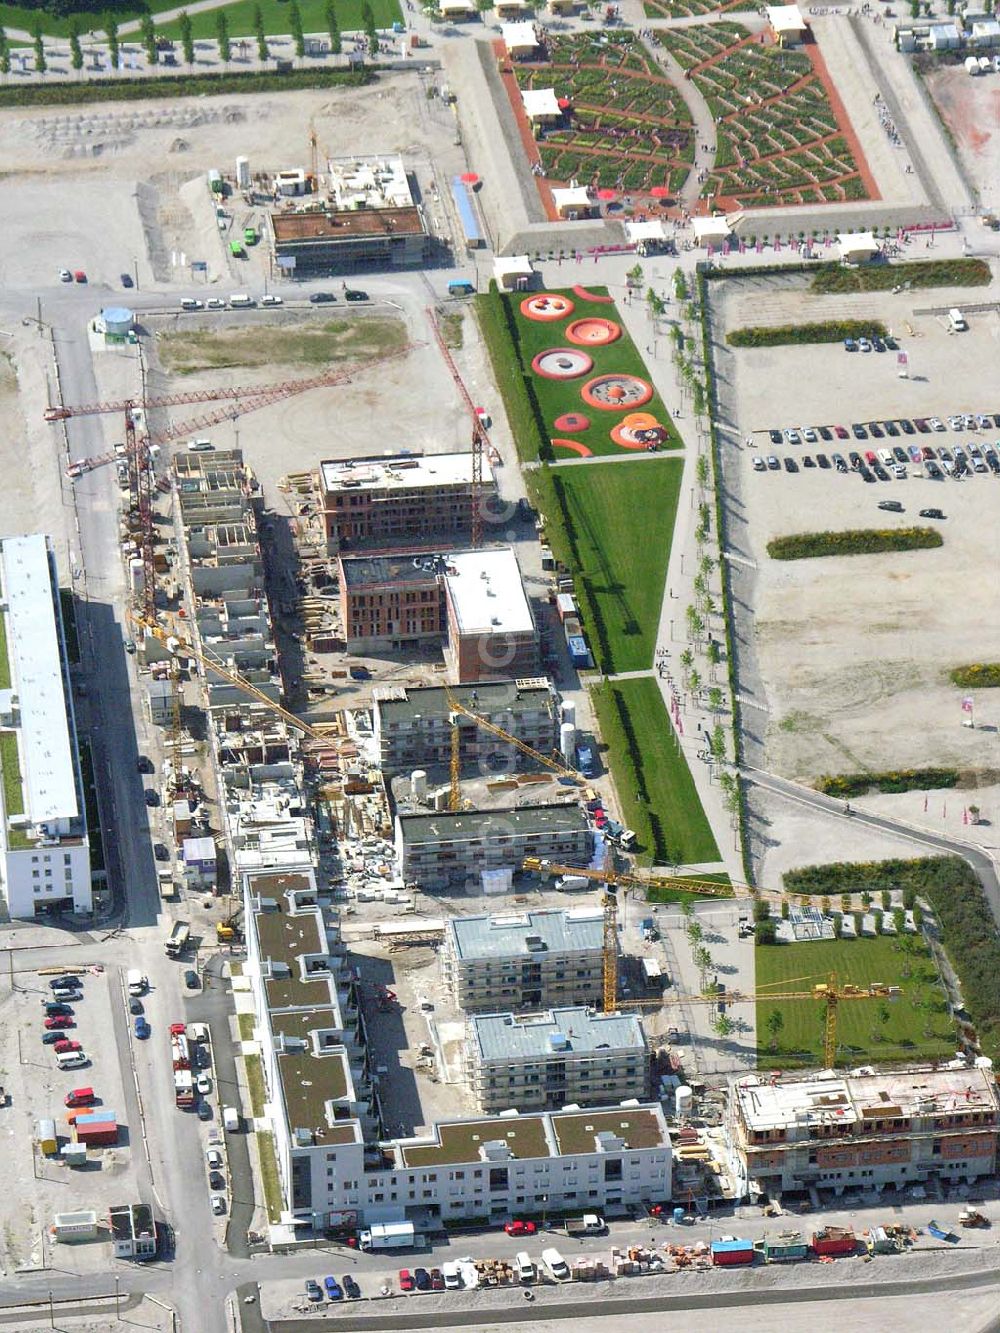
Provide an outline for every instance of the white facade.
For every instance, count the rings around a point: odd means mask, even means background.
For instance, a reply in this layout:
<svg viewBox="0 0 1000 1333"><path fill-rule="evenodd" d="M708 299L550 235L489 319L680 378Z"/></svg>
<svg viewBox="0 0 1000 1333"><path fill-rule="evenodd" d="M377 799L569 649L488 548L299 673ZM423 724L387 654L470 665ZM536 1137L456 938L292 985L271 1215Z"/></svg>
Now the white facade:
<svg viewBox="0 0 1000 1333"><path fill-rule="evenodd" d="M4 768L3 811L0 820L0 874L10 916L30 919L47 906L86 914L92 907L91 866L55 564L46 536L36 534L0 541L0 603L10 687L0 691L0 762Z"/></svg>

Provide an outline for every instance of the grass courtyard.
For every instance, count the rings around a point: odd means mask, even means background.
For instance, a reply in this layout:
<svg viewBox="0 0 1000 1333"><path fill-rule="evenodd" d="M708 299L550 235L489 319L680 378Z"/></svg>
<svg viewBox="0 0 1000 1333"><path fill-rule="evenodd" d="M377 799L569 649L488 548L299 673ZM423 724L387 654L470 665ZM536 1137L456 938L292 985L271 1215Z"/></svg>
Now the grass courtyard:
<svg viewBox="0 0 1000 1333"><path fill-rule="evenodd" d="M660 866L718 861L719 852L688 767L674 737L656 679L647 677L625 681L607 682L591 691L607 752L605 758L614 775L624 823L639 835L638 856Z"/></svg>
<svg viewBox="0 0 1000 1333"><path fill-rule="evenodd" d="M584 633L599 671L606 675L651 668L682 472L681 460L647 458L642 461L540 469L526 475L535 505L544 516L546 537L554 553L573 573Z"/></svg>
<svg viewBox="0 0 1000 1333"><path fill-rule="evenodd" d="M883 935L879 937L758 946L755 950L756 990L805 991L835 972L838 984L875 982L901 987L902 994L894 1000L870 999L841 1002L838 1007L838 1064L934 1059L950 1055L955 1050L955 1030L929 949L920 936ZM783 1002L758 999L756 1010L759 1066L765 1068L815 1067L822 1064L825 1005L808 1000ZM767 1025L770 1013L780 1011L784 1025L773 1039Z"/></svg>
<svg viewBox="0 0 1000 1333"><path fill-rule="evenodd" d="M287 0L236 0L221 7L226 13L231 38L252 37L254 12L259 2L266 33L270 35L288 35L290 31ZM0 25L5 29L18 29L31 33L39 21L46 36L66 38L72 29L72 17L57 17L45 11L12 4L0 4ZM177 40L181 36L177 20L159 23L157 15L185 7L176 0L136 0L132 3L122 2L112 12L119 25L138 21L146 11L152 15L159 35ZM334 0L338 22L341 32L363 31L362 9L365 0ZM326 0L298 0L305 33L326 33ZM387 28L402 18L399 0L368 0L378 28ZM216 39L218 8L191 14L193 36L197 40ZM87 12L77 15L82 35L96 31L100 40L104 34L105 15ZM136 43L140 34L136 31L121 34L122 42Z"/></svg>

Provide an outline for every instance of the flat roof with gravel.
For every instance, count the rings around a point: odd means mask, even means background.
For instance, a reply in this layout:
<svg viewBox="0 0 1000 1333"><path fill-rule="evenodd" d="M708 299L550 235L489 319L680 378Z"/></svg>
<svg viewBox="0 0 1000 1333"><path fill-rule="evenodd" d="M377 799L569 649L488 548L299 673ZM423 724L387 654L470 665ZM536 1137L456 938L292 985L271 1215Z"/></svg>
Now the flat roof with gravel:
<svg viewBox="0 0 1000 1333"><path fill-rule="evenodd" d="M408 555L396 556L370 556L340 557L339 563L343 581L346 587L353 590L360 588L394 586L401 583L429 586L436 586L439 574L433 557L415 559Z"/></svg>
<svg viewBox="0 0 1000 1333"><path fill-rule="evenodd" d="M534 678L529 680L503 681L452 686L449 691L437 686L417 688L395 687L376 687L374 693L375 705L384 725L401 723L411 720L449 717L452 711L449 695L469 710L491 718L502 711L516 715L554 707L555 694L545 678Z"/></svg>
<svg viewBox="0 0 1000 1333"><path fill-rule="evenodd" d="M487 915L452 918L445 922L449 946L456 957L463 960L521 957L533 952L570 953L600 951L603 947L603 910L599 907L542 911L500 916Z"/></svg>
<svg viewBox="0 0 1000 1333"><path fill-rule="evenodd" d="M399 814L398 818L405 843L409 846L445 842L479 840L484 838L539 835L564 832L568 833L588 828L585 814L575 803L551 803L543 805L504 810L500 812L481 811L423 814Z"/></svg>
<svg viewBox="0 0 1000 1333"><path fill-rule="evenodd" d="M270 214L276 244L357 240L361 238L421 234L425 229L420 211L415 207L394 208L341 210L327 213L302 213Z"/></svg>
<svg viewBox="0 0 1000 1333"><path fill-rule="evenodd" d="M641 1023L636 1015L616 1013L604 1014L582 1005L555 1008L543 1014L519 1017L511 1013L502 1013L470 1016L469 1023L471 1036L483 1061L492 1062L590 1054L602 1050L622 1054L645 1050L645 1040Z"/></svg>
<svg viewBox="0 0 1000 1333"><path fill-rule="evenodd" d="M473 471L472 456L471 452L419 455L370 456L341 460L329 460L320 462L320 476L323 492L393 490L405 490L471 484Z"/></svg>

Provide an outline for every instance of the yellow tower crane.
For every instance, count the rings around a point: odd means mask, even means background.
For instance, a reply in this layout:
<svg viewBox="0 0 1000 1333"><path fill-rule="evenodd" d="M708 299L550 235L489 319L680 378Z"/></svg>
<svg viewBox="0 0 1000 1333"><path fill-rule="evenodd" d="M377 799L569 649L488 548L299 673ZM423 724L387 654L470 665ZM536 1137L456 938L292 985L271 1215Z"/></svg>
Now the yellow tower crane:
<svg viewBox="0 0 1000 1333"><path fill-rule="evenodd" d="M822 982L812 977L793 978L782 985L797 982L813 982L809 989L792 991L773 991L765 987L747 992L724 989L712 994L671 996L652 1000L622 1001L617 1008L664 1008L686 1003L730 1005L763 1001L785 1002L814 1001L824 1004L824 1068L834 1069L836 1060L838 1007L841 1003L879 999L897 1000L901 993L900 988L876 982L862 984L848 983L838 984L836 973L830 973Z"/></svg>
<svg viewBox="0 0 1000 1333"><path fill-rule="evenodd" d="M580 773L554 757L547 756L462 704L456 697L451 688L445 685L445 691L451 712L449 719L451 730L450 771L450 809L455 810L460 808L461 799L460 788L460 732L459 717L466 717L479 727L514 747L577 786L584 785L584 779Z"/></svg>
<svg viewBox="0 0 1000 1333"><path fill-rule="evenodd" d="M191 641L169 631L156 621L140 615L135 615L132 620L138 627L167 646L172 655L190 657L200 662L205 668L247 694L278 715L290 726L302 732L311 739L327 744L332 740L329 734L307 723L273 700L270 696L225 664L212 653L196 648Z"/></svg>

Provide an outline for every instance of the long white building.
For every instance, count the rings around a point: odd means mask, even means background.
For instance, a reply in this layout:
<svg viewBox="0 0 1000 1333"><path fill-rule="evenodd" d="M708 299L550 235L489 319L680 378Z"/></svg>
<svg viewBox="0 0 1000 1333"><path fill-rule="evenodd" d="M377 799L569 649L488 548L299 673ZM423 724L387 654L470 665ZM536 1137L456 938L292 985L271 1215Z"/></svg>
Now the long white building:
<svg viewBox="0 0 1000 1333"><path fill-rule="evenodd" d="M41 534L0 539L0 764L3 774L0 826L0 876L9 914L16 918L32 918L41 911L59 910L86 913L92 909L91 862L55 560L48 538Z"/></svg>
<svg viewBox="0 0 1000 1333"><path fill-rule="evenodd" d="M631 1102L592 1109L468 1118L436 1124L422 1137L386 1139L376 1077L370 1065L367 1033L353 972L341 943L336 913L318 899L311 869L291 874L255 874L245 881L248 959L245 967L256 1005L255 1041L260 1051L266 1086L265 1119L273 1133L286 1224L308 1224L318 1230L415 1217L442 1221L488 1218L496 1223L516 1214L607 1209L668 1200L671 1193L672 1145L660 1105Z"/></svg>

